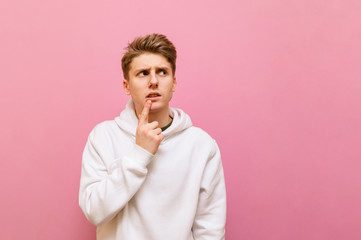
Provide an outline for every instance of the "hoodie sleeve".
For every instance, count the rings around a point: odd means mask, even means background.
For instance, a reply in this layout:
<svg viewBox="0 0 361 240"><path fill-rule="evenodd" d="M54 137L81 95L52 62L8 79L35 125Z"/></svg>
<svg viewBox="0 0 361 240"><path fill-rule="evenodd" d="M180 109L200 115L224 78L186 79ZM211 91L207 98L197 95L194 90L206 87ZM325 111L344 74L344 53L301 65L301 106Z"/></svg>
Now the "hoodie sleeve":
<svg viewBox="0 0 361 240"><path fill-rule="evenodd" d="M122 209L138 190L145 180L147 173L147 166L152 159L153 155L135 144L129 155L114 160L109 169L106 167L102 158L93 142L94 133L92 132L89 137L83 153L82 167L79 194L79 204L84 213L89 221L95 225L99 226L111 220L115 215L119 213Z"/></svg>
<svg viewBox="0 0 361 240"><path fill-rule="evenodd" d="M197 211L196 214L192 229L194 238L196 240L224 240L225 234L226 210L226 193L225 184L220 152L216 143L214 140L215 150L208 160L203 173L200 189Z"/></svg>

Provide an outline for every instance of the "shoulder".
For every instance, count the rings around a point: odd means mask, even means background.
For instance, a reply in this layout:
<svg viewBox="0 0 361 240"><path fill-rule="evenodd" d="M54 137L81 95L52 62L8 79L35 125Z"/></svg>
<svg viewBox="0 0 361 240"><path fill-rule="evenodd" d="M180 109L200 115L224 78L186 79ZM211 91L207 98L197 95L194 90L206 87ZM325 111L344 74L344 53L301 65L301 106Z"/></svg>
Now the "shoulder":
<svg viewBox="0 0 361 240"><path fill-rule="evenodd" d="M118 130L118 128L116 122L113 120L106 120L108 121L104 121L96 125L92 130L89 135L89 139L93 141L100 139L102 139L112 134Z"/></svg>
<svg viewBox="0 0 361 240"><path fill-rule="evenodd" d="M214 138L211 137L207 132L202 129L198 127L192 126L185 131L185 134L189 136L186 137L196 146L202 148L206 148L211 155L214 155L218 149L218 146Z"/></svg>
<svg viewBox="0 0 361 240"><path fill-rule="evenodd" d="M200 128L198 127L192 126L186 130L187 134L191 135L199 139L205 140L208 141L212 141L214 140L207 132Z"/></svg>

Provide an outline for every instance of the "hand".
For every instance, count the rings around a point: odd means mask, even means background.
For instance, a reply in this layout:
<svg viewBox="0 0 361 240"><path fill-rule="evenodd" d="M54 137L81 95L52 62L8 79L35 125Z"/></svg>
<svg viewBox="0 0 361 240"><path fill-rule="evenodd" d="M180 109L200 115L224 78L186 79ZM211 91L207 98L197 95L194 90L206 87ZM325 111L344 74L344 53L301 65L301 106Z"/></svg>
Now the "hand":
<svg viewBox="0 0 361 240"><path fill-rule="evenodd" d="M144 105L142 112L138 117L139 120L137 129L136 134L136 144L154 155L157 151L162 140L163 140L164 136L161 129L162 128L158 128L159 124L156 120L148 124L148 116L152 103L150 100L147 100Z"/></svg>

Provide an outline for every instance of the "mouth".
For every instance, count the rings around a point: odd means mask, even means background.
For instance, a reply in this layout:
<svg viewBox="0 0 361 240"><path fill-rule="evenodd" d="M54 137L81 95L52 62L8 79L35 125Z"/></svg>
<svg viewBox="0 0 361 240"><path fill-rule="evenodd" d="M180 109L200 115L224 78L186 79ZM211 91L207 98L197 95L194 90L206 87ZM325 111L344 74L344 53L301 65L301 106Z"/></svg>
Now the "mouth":
<svg viewBox="0 0 361 240"><path fill-rule="evenodd" d="M146 98L154 98L162 96L158 93L151 93L147 95Z"/></svg>

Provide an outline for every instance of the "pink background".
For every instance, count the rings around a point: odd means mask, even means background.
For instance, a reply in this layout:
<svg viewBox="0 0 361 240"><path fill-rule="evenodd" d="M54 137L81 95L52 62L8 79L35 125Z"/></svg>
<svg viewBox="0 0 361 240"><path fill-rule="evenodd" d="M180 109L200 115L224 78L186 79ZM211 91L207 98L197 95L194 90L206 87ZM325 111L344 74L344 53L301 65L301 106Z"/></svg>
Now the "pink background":
<svg viewBox="0 0 361 240"><path fill-rule="evenodd" d="M192 1L128 0L124 1L46 0L20 1L0 1L0 48L1 110L0 239L95 239L95 227L88 223L78 206L78 192L82 152L89 132L97 123L118 116L128 99L121 88L122 74L120 64L123 47L136 36L154 32L166 34L176 45L179 53L177 68L178 87L171 106L183 108L191 116L195 126L201 126L216 139L221 149L228 193L227 240L348 239L361 239L361 10L361 2L357 0L260 0Z"/></svg>

